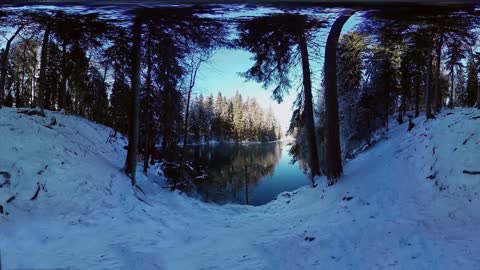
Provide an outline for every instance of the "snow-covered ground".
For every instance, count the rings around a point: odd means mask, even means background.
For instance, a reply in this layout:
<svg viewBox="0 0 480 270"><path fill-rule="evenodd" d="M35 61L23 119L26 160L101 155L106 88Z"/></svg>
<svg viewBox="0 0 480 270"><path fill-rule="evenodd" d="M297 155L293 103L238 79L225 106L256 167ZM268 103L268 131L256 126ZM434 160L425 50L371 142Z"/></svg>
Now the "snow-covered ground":
<svg viewBox="0 0 480 270"><path fill-rule="evenodd" d="M480 171L480 110L458 109L443 112L436 120L425 122L423 117L415 119L416 128L408 133L406 124L392 128L381 141L345 166L345 175L334 187L326 187L322 178L317 188L304 187L294 192L281 194L274 202L258 207L235 205L220 206L205 203L162 188L164 179L151 173L147 179L138 169L139 183L146 193L145 199L151 206L137 200L126 176L120 171L126 154L123 139L113 143L106 143L110 129L78 117L48 112L46 118L18 114L15 109L1 108L0 113L0 171L11 172L11 183L0 188L0 202L5 212L0 215L0 244L2 269L46 269L50 268L81 269L480 269L480 175L463 174L463 170ZM50 128L46 127L54 114L59 124ZM37 182L42 186L36 200L31 200L37 189Z"/></svg>

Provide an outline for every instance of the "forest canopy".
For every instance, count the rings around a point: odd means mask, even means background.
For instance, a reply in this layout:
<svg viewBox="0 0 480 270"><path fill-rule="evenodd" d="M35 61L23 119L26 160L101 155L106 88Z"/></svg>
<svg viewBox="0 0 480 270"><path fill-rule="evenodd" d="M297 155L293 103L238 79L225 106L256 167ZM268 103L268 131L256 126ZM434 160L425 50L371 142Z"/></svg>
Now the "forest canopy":
<svg viewBox="0 0 480 270"><path fill-rule="evenodd" d="M351 158L361 149L374 143L374 133L390 127L392 115L400 125L425 113L426 119L433 119L444 107L467 106L480 107L479 81L480 57L478 36L479 10L472 7L440 7L434 11L428 8L387 8L373 9L352 7L332 10L317 6L298 8L271 8L253 17L250 8L220 7L207 5L159 7L129 7L113 9L101 6L94 8L80 6L62 9L33 7L28 9L10 8L1 10L0 17L4 42L0 64L0 102L1 106L36 108L36 114L44 115L43 110L55 110L84 117L111 127L130 139L125 171L134 178L138 149L149 149L158 145L166 160L182 163L185 151L179 151L182 144L191 143L259 141L274 141L285 135L271 111L261 107L256 99L243 97L241 91L229 99L221 94L192 96L198 71L218 49L240 49L252 54L253 65L242 73L243 78L262 84L279 103L287 92L296 95L289 132L296 140L290 152L295 158L308 160L311 176L326 174L332 184L342 175L342 163ZM344 26L353 15L360 22L342 32ZM245 15L232 15L237 11Z"/></svg>

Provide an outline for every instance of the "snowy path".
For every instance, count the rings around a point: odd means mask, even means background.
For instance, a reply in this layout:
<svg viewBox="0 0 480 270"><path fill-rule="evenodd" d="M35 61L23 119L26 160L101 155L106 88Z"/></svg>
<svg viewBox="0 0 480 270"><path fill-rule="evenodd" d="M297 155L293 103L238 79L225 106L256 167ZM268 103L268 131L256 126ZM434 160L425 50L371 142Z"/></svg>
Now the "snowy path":
<svg viewBox="0 0 480 270"><path fill-rule="evenodd" d="M396 127L386 134L387 138L346 165L344 178L331 188L321 184L316 188L304 187L295 192L281 194L277 200L260 207L233 205L222 206L207 204L160 188L161 178L139 179L153 207L140 203L134 198L127 178L119 171L125 154L122 144L105 144L109 129L76 117L55 115L65 127L49 130L37 129L27 117L18 118L14 110L1 109L0 114L0 135L7 140L0 143L0 170L12 170L12 185L0 191L0 202L11 214L0 216L0 248L5 269L26 268L111 269L480 269L480 233L480 176L461 174L462 169L480 169L480 119L474 119L480 112L466 109L443 113L438 120L426 124L419 118L412 133L405 132L406 126ZM47 182L47 192L42 191L36 201L28 200L35 190L37 179ZM3 203L10 194L17 194L18 199L7 205ZM37 171L48 164L48 168L40 176ZM436 172L435 179L426 178ZM36 121L49 121L34 117Z"/></svg>

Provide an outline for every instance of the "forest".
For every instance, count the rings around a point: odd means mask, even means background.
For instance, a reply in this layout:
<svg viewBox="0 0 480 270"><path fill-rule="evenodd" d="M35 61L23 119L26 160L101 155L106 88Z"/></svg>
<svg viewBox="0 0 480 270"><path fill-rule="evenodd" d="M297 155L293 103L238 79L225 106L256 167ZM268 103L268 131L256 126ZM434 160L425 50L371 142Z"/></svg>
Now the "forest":
<svg viewBox="0 0 480 270"><path fill-rule="evenodd" d="M218 142L227 142L232 141L239 142L244 141L269 142L277 140L282 137L282 132L277 120L274 115L271 108L267 112L261 107L255 98L247 98L244 102L241 94L238 93L230 99L222 96L220 91L215 99L212 94L205 98L201 94L193 100L190 110L189 125L189 131L194 143L215 141Z"/></svg>
<svg viewBox="0 0 480 270"><path fill-rule="evenodd" d="M478 50L478 10L468 7L438 8L434 13L427 8L418 8L413 14L408 8L391 10L387 8L376 11L359 11L363 20L356 28L340 36L342 27L355 10L338 14L338 18L331 25L319 8L315 16L294 12L275 12L264 16L227 19L208 6L188 7L159 7L127 9L114 16L104 9L26 10L4 9L0 15L6 44L2 51L0 82L0 99L5 107L37 107L41 116L44 109L74 114L111 127L129 138L126 171L133 176L138 148L148 149L161 141L161 151L169 161L184 160L178 146L189 142L230 141L273 141L283 136L271 113L260 111L255 100L242 101L240 93L228 101L219 94L214 101L212 96L192 98L198 69L220 48L237 48L251 52L254 65L242 74L246 79L262 83L265 88L272 87L272 97L280 103L285 94L296 89L297 97L288 133L296 137L297 141L291 150L291 155L308 158L311 176L326 174L332 183L342 174L342 161L352 156L363 145L372 143L372 133L380 129L388 130L391 115L400 124L420 116L421 112L430 120L444 107L479 106L479 82L480 54ZM324 50L325 54L320 88L312 86L311 58L319 54L318 39L321 31L329 31ZM234 30L238 34L230 39L226 33Z"/></svg>
<svg viewBox="0 0 480 270"><path fill-rule="evenodd" d="M123 1L101 1L97 3L81 0L74 3L0 4L0 269L14 269L479 269L480 235L477 231L480 219L480 5L471 1L373 1L224 1L212 2L200 0L163 2Z"/></svg>

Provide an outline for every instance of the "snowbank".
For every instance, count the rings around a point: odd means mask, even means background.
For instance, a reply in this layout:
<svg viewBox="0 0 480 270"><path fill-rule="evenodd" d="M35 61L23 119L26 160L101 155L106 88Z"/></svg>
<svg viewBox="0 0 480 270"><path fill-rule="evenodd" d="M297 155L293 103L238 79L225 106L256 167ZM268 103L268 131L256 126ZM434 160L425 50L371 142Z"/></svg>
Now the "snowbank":
<svg viewBox="0 0 480 270"><path fill-rule="evenodd" d="M283 193L274 201L261 207L208 204L162 188L163 178L151 174L147 178L139 171L139 183L147 194L145 198L152 207L135 199L129 180L121 172L126 152L123 148L125 141L119 138L115 143L106 143L110 129L78 117L48 112L46 118L19 114L13 109L1 108L0 113L0 171L11 172L11 183L0 188L0 203L8 214L0 215L0 247L4 269L29 268L108 269L480 269L480 232L480 175L462 174L462 170L480 170L480 110L458 109L442 113L437 120L424 122L424 118L415 119L416 126L412 132L406 132L407 124L395 127L386 134L387 138L345 165L345 176L334 187L326 187L322 178L317 188L304 187L294 192ZM53 115L59 124L47 128ZM31 200L37 189L37 181L41 188L36 200ZM6 203L14 195L15 200Z"/></svg>

